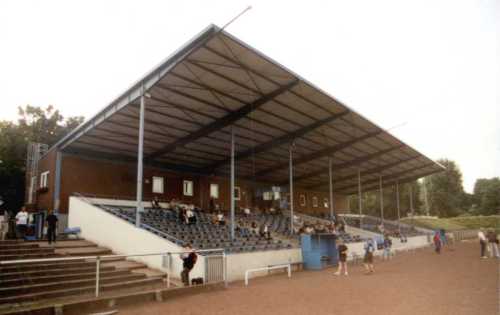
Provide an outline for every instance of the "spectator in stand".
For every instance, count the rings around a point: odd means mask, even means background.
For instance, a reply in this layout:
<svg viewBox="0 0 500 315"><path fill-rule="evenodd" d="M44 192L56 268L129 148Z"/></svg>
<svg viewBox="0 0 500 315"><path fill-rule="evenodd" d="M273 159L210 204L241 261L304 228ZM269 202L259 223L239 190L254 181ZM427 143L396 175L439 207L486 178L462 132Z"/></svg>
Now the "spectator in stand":
<svg viewBox="0 0 500 315"><path fill-rule="evenodd" d="M182 255L181 253L181 258L183 262L183 270L181 273L181 277L182 281L185 286L189 286L189 274L195 265L197 260L197 255L192 248L190 244L185 245L185 251Z"/></svg>
<svg viewBox="0 0 500 315"><path fill-rule="evenodd" d="M50 211L46 219L47 225L47 232L48 244L51 245L52 243L56 244L56 235L58 219L56 215L51 211Z"/></svg>
<svg viewBox="0 0 500 315"><path fill-rule="evenodd" d="M308 234L314 234L315 232L314 228L312 226L308 225L307 224L304 230L305 233Z"/></svg>
<svg viewBox="0 0 500 315"><path fill-rule="evenodd" d="M262 228L261 235L261 236L266 238L268 240L272 239L271 238L271 236L268 225L266 224L264 224Z"/></svg>
<svg viewBox="0 0 500 315"><path fill-rule="evenodd" d="M224 226L225 224L225 219L223 214L221 213L223 212L218 212L217 217L217 221L220 226Z"/></svg>
<svg viewBox="0 0 500 315"><path fill-rule="evenodd" d="M245 216L248 217L251 215L251 212L249 208L245 208L244 211Z"/></svg>
<svg viewBox="0 0 500 315"><path fill-rule="evenodd" d="M365 252L364 259L365 274L370 274L374 273L373 256L374 256L375 248L375 241L372 239L367 239L366 244L365 242L364 248Z"/></svg>
<svg viewBox="0 0 500 315"><path fill-rule="evenodd" d="M251 224L251 231L256 235L260 234L259 233L259 228L256 222L254 220Z"/></svg>
<svg viewBox="0 0 500 315"><path fill-rule="evenodd" d="M498 248L498 244L499 242L498 237L494 229L490 229L487 234L488 244L490 254L492 258L500 258L499 250Z"/></svg>
<svg viewBox="0 0 500 315"><path fill-rule="evenodd" d="M434 243L435 248L435 252L438 254L440 254L441 250L441 242L440 231L436 231L434 235L433 241Z"/></svg>
<svg viewBox="0 0 500 315"><path fill-rule="evenodd" d="M24 239L27 230L29 218L29 215L24 206L23 206L20 211L16 214L15 218L16 220L16 224L17 238L19 238Z"/></svg>
<svg viewBox="0 0 500 315"><path fill-rule="evenodd" d="M180 224L182 224L186 223L186 210L184 208L180 208L179 210L178 208L178 219Z"/></svg>
<svg viewBox="0 0 500 315"><path fill-rule="evenodd" d="M190 209L192 208L187 208L186 213L186 222L188 225L195 224L196 222L196 218L194 212Z"/></svg>
<svg viewBox="0 0 500 315"><path fill-rule="evenodd" d="M151 203L152 209L160 209L162 208L159 202L159 200L157 196L155 196Z"/></svg>
<svg viewBox="0 0 500 315"><path fill-rule="evenodd" d="M392 240L390 238L388 234L387 233L384 237L383 246L383 259L386 260L390 259L391 257Z"/></svg>
<svg viewBox="0 0 500 315"><path fill-rule="evenodd" d="M484 259L488 257L485 254L486 247L487 241L486 237L482 228L480 228L478 232L478 237L480 244L480 258Z"/></svg>
<svg viewBox="0 0 500 315"><path fill-rule="evenodd" d="M348 249L346 245L344 243L342 239L339 239L338 241L337 239L338 247L337 246L339 262L338 260L338 270L333 274L338 276L341 275L342 269L344 270L344 275L346 276L348 275L347 264L347 257Z"/></svg>
<svg viewBox="0 0 500 315"><path fill-rule="evenodd" d="M339 224L338 232L341 233L345 233L345 222L342 220Z"/></svg>

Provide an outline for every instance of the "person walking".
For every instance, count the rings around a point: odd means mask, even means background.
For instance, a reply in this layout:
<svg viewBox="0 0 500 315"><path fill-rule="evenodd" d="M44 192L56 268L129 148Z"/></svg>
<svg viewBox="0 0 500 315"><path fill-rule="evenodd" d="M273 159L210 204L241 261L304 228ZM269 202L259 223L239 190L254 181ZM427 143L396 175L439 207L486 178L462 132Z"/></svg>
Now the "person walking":
<svg viewBox="0 0 500 315"><path fill-rule="evenodd" d="M187 244L185 247L186 253L185 251L182 255L181 253L181 258L183 261L183 270L181 273L181 277L182 281L185 286L189 286L189 274L195 265L197 260L197 255L192 248L190 244Z"/></svg>
<svg viewBox="0 0 500 315"><path fill-rule="evenodd" d="M480 258L485 259L488 257L485 254L486 247L487 243L487 241L486 237L482 228L480 228L478 232L478 237L480 244Z"/></svg>
<svg viewBox="0 0 500 315"><path fill-rule="evenodd" d="M25 237L27 230L29 218L29 215L24 206L23 206L20 211L16 214L15 218L16 220L16 224L17 238L25 239L23 238Z"/></svg>
<svg viewBox="0 0 500 315"><path fill-rule="evenodd" d="M375 243L373 239L368 239L365 244L364 247L365 252L364 259L365 274L370 274L374 273L373 256L374 256L375 248Z"/></svg>
<svg viewBox="0 0 500 315"><path fill-rule="evenodd" d="M46 219L47 225L47 232L48 244L51 245L52 243L56 243L56 233L57 229L58 217L52 212L54 211L50 211Z"/></svg>
<svg viewBox="0 0 500 315"><path fill-rule="evenodd" d="M436 253L439 254L441 253L441 247L442 245L441 240L441 236L440 231L436 231L434 235L433 242L434 242L435 250Z"/></svg>
<svg viewBox="0 0 500 315"><path fill-rule="evenodd" d="M384 235L383 246L383 258L384 260L388 260L392 257L391 256L392 241L390 238L388 234L386 234Z"/></svg>
<svg viewBox="0 0 500 315"><path fill-rule="evenodd" d="M348 275L347 262L348 247L345 245L342 239L338 239L338 248L337 246L339 260L338 261L338 271L333 274L337 276L341 275L342 269L344 270L344 275L346 276Z"/></svg>
<svg viewBox="0 0 500 315"><path fill-rule="evenodd" d="M492 258L500 258L500 255L498 245L499 242L498 237L494 229L492 229L488 231L487 236L489 251Z"/></svg>

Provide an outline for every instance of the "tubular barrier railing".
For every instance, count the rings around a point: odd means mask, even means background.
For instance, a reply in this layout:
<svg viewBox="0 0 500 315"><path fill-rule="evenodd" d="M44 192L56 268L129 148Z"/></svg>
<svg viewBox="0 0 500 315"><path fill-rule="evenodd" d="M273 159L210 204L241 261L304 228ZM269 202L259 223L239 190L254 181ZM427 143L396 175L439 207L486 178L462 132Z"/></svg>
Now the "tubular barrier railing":
<svg viewBox="0 0 500 315"><path fill-rule="evenodd" d="M0 261L0 266L17 264L38 263L52 262L73 261L79 260L94 261L96 262L95 283L95 297L99 297L100 291L100 272L101 262L108 260L110 261L118 259L122 259L144 257L161 256L164 263L166 262L166 270L167 268L166 276L167 288L170 288L171 282L172 265L171 260L172 255L180 255L190 253L190 251L179 251L177 252L145 253L136 254L118 255L87 256L73 257L47 258ZM217 282L223 282L226 287L228 283L227 278L227 257L224 249L220 248L215 249L197 250L192 251L204 255L206 263L208 261L207 257L220 257L222 261L221 272L219 275L221 279L216 279L211 275L207 275L205 267L204 274L204 279L211 277L212 283ZM217 254L209 254L211 253L219 253Z"/></svg>

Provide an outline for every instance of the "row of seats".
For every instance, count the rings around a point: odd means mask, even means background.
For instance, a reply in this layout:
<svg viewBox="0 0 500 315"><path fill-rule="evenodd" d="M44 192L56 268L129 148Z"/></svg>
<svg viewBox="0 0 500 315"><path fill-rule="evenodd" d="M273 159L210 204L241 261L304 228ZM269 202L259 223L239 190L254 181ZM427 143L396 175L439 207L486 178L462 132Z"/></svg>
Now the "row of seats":
<svg viewBox="0 0 500 315"><path fill-rule="evenodd" d="M194 211L195 223L191 224L187 224L180 220L180 209L158 209L146 208L141 215L141 227L181 246L190 242L195 249L207 249L224 248L228 252L243 252L252 251L275 250L291 248L291 244L287 244L281 240L267 239L246 228L239 228L235 230L235 238L231 240L231 234L228 226L215 224L212 223L212 217L208 214L199 210ZM98 205L99 207L131 223L135 223L135 207L103 205ZM278 222L272 224L278 230L286 232L286 229Z"/></svg>

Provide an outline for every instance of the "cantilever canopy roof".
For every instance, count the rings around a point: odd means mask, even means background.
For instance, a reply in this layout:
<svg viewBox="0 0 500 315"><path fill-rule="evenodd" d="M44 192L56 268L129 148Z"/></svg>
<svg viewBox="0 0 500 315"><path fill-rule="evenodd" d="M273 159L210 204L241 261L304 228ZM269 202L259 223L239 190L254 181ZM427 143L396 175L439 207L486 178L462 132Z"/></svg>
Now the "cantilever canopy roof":
<svg viewBox="0 0 500 315"><path fill-rule="evenodd" d="M144 158L146 164L195 173L221 175L229 173L229 156L231 128L236 136L236 177L285 186L288 182L289 146L293 143L295 185L316 190L328 189L328 159L333 158L334 191L344 193L354 193L357 188L357 170L361 171L363 190L377 188L379 174L388 185L395 181L406 182L440 171L444 168L434 162L302 78L216 26L211 25L121 95L116 100L55 145L60 150L86 155L133 161L137 157L140 96L145 94L145 109Z"/></svg>

